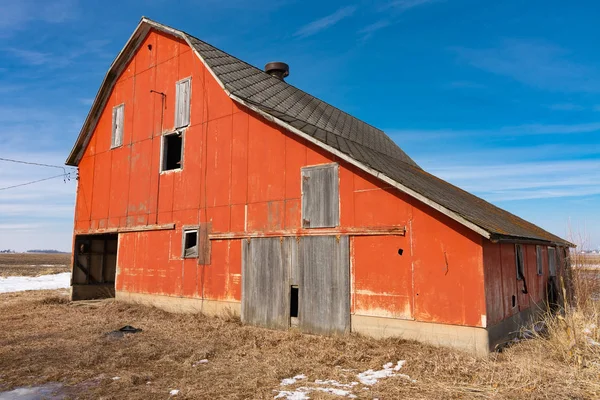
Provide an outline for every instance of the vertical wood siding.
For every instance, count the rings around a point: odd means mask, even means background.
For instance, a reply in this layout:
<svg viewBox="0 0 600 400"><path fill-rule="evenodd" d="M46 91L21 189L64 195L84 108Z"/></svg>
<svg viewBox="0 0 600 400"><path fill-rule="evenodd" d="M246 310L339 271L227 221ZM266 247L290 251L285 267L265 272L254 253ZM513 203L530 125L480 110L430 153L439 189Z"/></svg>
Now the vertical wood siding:
<svg viewBox="0 0 600 400"><path fill-rule="evenodd" d="M335 227L339 225L339 191L338 168L337 164L323 165L302 168L302 215L304 228L312 228Z"/></svg>
<svg viewBox="0 0 600 400"><path fill-rule="evenodd" d="M303 331L322 334L343 333L349 332L350 326L350 294L349 241L347 236L314 236L300 238L298 252L300 256L299 313L299 326Z"/></svg>
<svg viewBox="0 0 600 400"><path fill-rule="evenodd" d="M190 92L191 88L190 79L186 79L177 83L176 90L175 120L175 128L180 128L189 125L190 121Z"/></svg>
<svg viewBox="0 0 600 400"><path fill-rule="evenodd" d="M242 285L242 322L271 328L286 329L289 325L289 300L290 244L294 241L277 238L260 238L242 241L243 250Z"/></svg>

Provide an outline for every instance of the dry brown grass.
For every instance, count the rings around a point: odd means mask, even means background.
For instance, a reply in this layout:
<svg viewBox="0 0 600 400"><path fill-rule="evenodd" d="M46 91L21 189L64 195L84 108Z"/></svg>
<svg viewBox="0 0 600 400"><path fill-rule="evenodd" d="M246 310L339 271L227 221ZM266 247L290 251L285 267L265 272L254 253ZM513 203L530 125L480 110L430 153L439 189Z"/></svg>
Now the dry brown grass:
<svg viewBox="0 0 600 400"><path fill-rule="evenodd" d="M397 339L375 340L357 335L342 337L324 337L302 334L295 331L282 332L241 325L237 318L216 318L199 315L183 315L171 314L152 308L109 301L97 303L68 303L65 290L17 293L0 295L0 386L5 389L46 382L62 382L72 397L115 399L166 399L171 389L181 389L178 399L252 399L273 398L281 379L303 373L312 381L316 379L335 379L341 382L357 381L356 374L370 368L380 369L384 363L406 360L406 366L400 371L416 379L416 383L397 377L384 379L367 391L360 388L354 391L359 398L461 399L470 398L552 399L588 399L600 397L600 359L588 357L584 364L553 349L551 340L540 338L520 343L487 359L478 359L460 352ZM129 324L141 328L143 332L120 339L108 338L105 333ZM311 398L334 398L326 393L311 393ZM193 367L195 362L207 358L210 362Z"/></svg>
<svg viewBox="0 0 600 400"><path fill-rule="evenodd" d="M66 272L70 271L71 254L24 253L10 254L1 253L0 256L0 277L15 276L36 276Z"/></svg>

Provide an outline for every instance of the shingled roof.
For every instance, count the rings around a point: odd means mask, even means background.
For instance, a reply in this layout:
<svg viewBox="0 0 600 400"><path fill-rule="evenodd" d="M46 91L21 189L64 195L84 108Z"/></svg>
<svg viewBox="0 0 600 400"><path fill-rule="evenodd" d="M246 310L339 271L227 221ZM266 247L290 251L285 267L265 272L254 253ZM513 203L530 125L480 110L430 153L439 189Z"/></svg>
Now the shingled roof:
<svg viewBox="0 0 600 400"><path fill-rule="evenodd" d="M297 88L186 33L144 18L109 70L76 143L67 161L67 165L77 165L116 79L149 30L156 29L184 39L191 47L231 98L277 124L299 135L391 185L427 204L446 215L491 240L532 240L572 246L572 244L546 231L541 228L424 171L390 138L382 131Z"/></svg>

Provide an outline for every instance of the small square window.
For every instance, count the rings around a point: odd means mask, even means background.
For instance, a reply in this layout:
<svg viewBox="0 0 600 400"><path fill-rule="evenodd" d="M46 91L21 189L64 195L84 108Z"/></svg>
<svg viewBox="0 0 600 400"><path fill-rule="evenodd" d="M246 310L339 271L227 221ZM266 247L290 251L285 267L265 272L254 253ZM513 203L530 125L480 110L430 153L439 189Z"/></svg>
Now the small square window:
<svg viewBox="0 0 600 400"><path fill-rule="evenodd" d="M183 138L182 132L176 132L171 134L165 135L163 136L162 153L162 171L167 171L171 170L182 169Z"/></svg>
<svg viewBox="0 0 600 400"><path fill-rule="evenodd" d="M525 275L524 270L524 261L523 256L522 247L520 244L516 244L515 246L516 260L516 267L517 279L519 280L523 280Z"/></svg>
<svg viewBox="0 0 600 400"><path fill-rule="evenodd" d="M184 246L183 247L183 258L198 258L198 233L197 228L193 230L188 230L184 231L183 242Z"/></svg>

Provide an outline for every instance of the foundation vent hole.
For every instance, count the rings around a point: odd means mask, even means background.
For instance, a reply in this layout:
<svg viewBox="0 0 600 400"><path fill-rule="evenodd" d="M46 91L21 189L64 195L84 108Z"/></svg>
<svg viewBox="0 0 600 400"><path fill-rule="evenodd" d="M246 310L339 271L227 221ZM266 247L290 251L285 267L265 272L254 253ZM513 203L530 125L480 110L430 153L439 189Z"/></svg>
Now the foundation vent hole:
<svg viewBox="0 0 600 400"><path fill-rule="evenodd" d="M512 307L514 308L516 305L516 297L514 294L512 297Z"/></svg>

